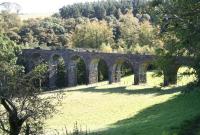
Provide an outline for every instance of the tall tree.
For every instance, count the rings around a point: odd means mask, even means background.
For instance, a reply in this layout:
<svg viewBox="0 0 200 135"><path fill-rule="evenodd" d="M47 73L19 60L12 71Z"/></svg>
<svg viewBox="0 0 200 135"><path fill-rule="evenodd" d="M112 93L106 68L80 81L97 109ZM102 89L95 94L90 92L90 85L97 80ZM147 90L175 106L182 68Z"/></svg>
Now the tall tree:
<svg viewBox="0 0 200 135"><path fill-rule="evenodd" d="M106 15L106 11L103 5L99 4L100 5L96 5L94 8L95 12L95 16L100 20L104 19Z"/></svg>
<svg viewBox="0 0 200 135"><path fill-rule="evenodd" d="M29 134L42 134L43 123L44 119L50 116L54 111L55 113L54 103L52 103L52 100L56 101L57 96L53 95L42 95L42 91L40 87L39 87L43 79L43 75L47 70L47 65L43 64L37 67L31 72L25 74L22 66L16 64L17 60L18 60L16 56L20 55L20 47L13 42L8 39L4 37L0 36L0 77L1 75L0 82L0 119L0 132L4 134L14 135L18 135L22 133Z"/></svg>
<svg viewBox="0 0 200 135"><path fill-rule="evenodd" d="M199 63L200 59L200 39L199 41L200 34L199 29L200 31L200 19L199 21L200 13L199 15L200 9L200 4L199 0L190 0L186 1L180 0L172 1L174 0L166 1L162 0L164 1L153 1L154 7L155 5L154 10L159 11L159 15L161 18L160 23L162 24L161 27L161 35L164 40L164 47L163 49L159 51L159 53L167 58L174 56L188 56L193 58L194 60L194 64L191 64L191 68L192 67L196 70L196 74L198 79L196 84L200 85L200 67Z"/></svg>
<svg viewBox="0 0 200 135"><path fill-rule="evenodd" d="M120 23L119 28L120 29L121 37L125 42L125 43L123 47L123 48L127 48L128 49L133 45L134 45L138 43L139 35L139 28L140 30L139 20L130 13L126 13L128 14L121 16L120 21L119 19Z"/></svg>

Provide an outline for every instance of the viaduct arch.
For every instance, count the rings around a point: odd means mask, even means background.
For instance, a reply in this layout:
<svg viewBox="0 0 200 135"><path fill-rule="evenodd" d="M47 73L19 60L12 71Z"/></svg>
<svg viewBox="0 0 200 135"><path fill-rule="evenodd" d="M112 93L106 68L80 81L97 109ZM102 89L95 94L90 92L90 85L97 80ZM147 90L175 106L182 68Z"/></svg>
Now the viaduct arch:
<svg viewBox="0 0 200 135"><path fill-rule="evenodd" d="M138 85L146 82L146 76L147 66L155 60L157 56L151 55L126 54L110 53L95 52L81 51L75 51L66 49L64 50L53 50L31 49L24 49L22 53L22 57L26 58L26 70L31 71L34 67L42 62L46 62L49 66L48 83L49 88L56 88L56 79L57 67L59 60L57 59L62 58L65 66L65 76L66 82L65 87L77 86L77 59L81 59L85 62L86 76L86 84L92 84L98 82L98 66L100 59L106 63L108 69L108 73L109 83L119 82L121 77L121 67L124 62L128 63L134 72L134 76L133 83L134 85ZM188 66L191 64L191 60L185 57L176 57L174 65L168 65L167 71L163 71L164 75L164 85L176 84L177 80L177 72L180 66Z"/></svg>

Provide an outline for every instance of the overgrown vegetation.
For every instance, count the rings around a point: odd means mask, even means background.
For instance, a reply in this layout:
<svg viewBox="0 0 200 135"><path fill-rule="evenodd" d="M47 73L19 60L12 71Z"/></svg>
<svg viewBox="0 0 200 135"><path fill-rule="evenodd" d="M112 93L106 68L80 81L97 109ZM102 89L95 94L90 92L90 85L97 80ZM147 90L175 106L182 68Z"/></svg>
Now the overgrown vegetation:
<svg viewBox="0 0 200 135"><path fill-rule="evenodd" d="M39 134L43 133L43 123L45 118L51 117L51 114L56 111L55 107L61 98L57 95L52 94L51 96L42 96L41 83L44 77L44 75L48 69L46 64L42 64L38 66L32 71L26 74L25 74L23 66L17 64L18 57L21 51L20 46L16 45L17 44L3 36L0 36L0 84L0 133L2 134L17 135L21 133L32 134ZM52 103L52 99L56 99L54 103Z"/></svg>

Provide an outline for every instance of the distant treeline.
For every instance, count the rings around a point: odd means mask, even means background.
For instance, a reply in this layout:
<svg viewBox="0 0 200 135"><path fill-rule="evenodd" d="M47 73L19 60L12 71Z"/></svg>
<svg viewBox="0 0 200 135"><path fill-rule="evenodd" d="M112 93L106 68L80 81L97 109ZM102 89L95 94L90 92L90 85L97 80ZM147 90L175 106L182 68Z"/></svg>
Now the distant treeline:
<svg viewBox="0 0 200 135"><path fill-rule="evenodd" d="M105 1L101 1L95 2L88 3L90 2L84 3L79 3L62 7L59 11L59 15L63 18L67 19L68 18L74 18L83 17L92 18L96 18L100 20L105 19L106 16L115 16L118 20L119 18L119 14L126 14L129 10L133 9L133 14L135 14L140 11L139 10L138 6L143 4L149 1L150 0L109 0Z"/></svg>

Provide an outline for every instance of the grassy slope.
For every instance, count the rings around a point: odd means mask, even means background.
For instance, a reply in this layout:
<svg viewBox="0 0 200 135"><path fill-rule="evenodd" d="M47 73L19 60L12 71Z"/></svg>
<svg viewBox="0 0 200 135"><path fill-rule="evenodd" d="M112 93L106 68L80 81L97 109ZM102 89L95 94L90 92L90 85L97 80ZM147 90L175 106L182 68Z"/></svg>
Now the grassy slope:
<svg viewBox="0 0 200 135"><path fill-rule="evenodd" d="M77 121L81 126L83 130L87 127L91 130L103 130L103 134L107 135L131 135L135 134L140 135L160 135L164 132L175 132L175 129L180 126L184 119L185 120L193 118L195 115L200 114L199 104L200 104L199 92L185 95L179 93L182 87L178 88L161 89L152 87L159 84L162 82L162 78L152 78L150 72L148 75L148 85L138 86L132 86L130 80L134 78L131 76L123 79L121 83L110 85L105 84L107 83L100 83L98 87L88 86L84 86L68 89L66 89L66 94L64 98L63 103L61 107L59 107L60 113L56 114L53 118L47 120L46 129L50 128L53 129L60 129L65 127L65 126L69 129L73 129L74 123ZM178 84L183 84L193 79L187 77L182 79ZM174 129L170 129L173 127Z"/></svg>
<svg viewBox="0 0 200 135"><path fill-rule="evenodd" d="M172 134L177 132L179 127L184 121L185 120L189 120L195 117L200 114L200 92L194 92L186 95L177 95L172 98L168 101L163 103L157 104L154 105L143 110L142 110L136 115L127 119L125 119L114 124L113 123L114 127L107 130L102 133L105 135L134 135L132 134L141 135L160 135L168 133L166 134L172 135Z"/></svg>

